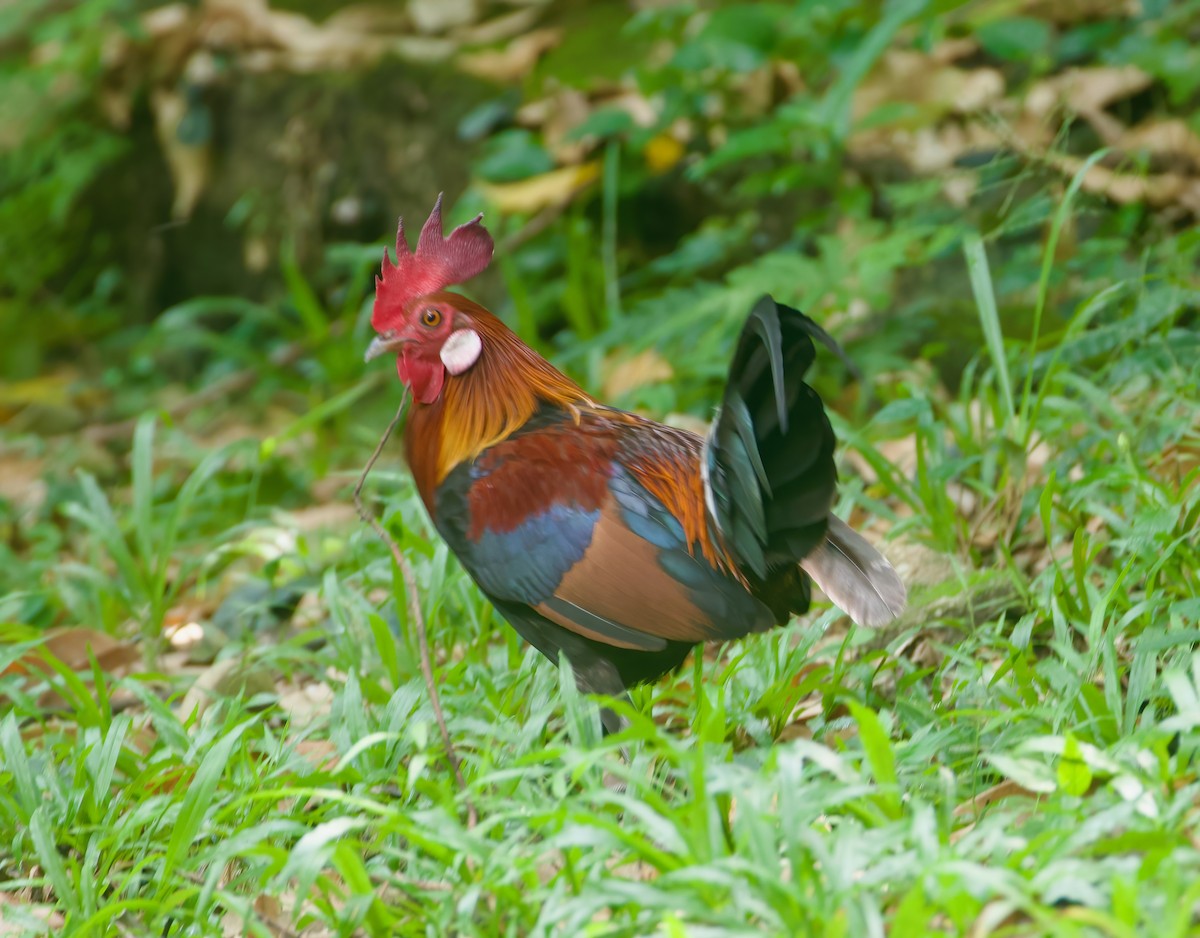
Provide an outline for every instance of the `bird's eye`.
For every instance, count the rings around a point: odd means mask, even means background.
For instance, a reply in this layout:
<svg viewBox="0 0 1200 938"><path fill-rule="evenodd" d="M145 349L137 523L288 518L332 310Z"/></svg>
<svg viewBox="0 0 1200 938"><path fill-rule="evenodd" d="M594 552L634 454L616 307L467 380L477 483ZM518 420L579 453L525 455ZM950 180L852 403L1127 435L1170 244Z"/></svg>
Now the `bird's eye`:
<svg viewBox="0 0 1200 938"><path fill-rule="evenodd" d="M442 314L437 308L430 307L425 309L421 315L421 323L427 327L433 328L440 324L442 320Z"/></svg>

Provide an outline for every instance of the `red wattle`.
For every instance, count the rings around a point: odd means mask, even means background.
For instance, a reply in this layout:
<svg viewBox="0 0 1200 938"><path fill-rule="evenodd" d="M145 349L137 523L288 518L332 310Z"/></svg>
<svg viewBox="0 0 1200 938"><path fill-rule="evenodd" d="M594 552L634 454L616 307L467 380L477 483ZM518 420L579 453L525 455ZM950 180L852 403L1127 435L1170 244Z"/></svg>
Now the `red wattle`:
<svg viewBox="0 0 1200 938"><path fill-rule="evenodd" d="M397 371L401 381L410 387L416 400L424 404L431 404L439 397L444 383L445 368L439 359L427 360L403 353L397 357Z"/></svg>

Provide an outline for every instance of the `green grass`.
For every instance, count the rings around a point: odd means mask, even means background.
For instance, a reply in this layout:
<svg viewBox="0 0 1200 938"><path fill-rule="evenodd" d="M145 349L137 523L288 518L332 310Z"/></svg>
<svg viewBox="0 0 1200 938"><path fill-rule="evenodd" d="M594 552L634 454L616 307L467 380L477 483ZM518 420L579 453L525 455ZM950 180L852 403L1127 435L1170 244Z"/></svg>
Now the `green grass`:
<svg viewBox="0 0 1200 938"><path fill-rule="evenodd" d="M498 263L503 294L483 297L586 386L598 389L608 365L652 348L671 365L673 377L627 389L618 402L656 415L707 416L749 306L763 291L827 323L869 377L861 388L824 355L814 378L831 409L843 469L839 513L866 528L890 552L910 584L911 608L891 629L864 632L821 603L787 628L706 650L675 674L616 703L630 726L601 737L594 702L531 650L494 614L430 527L392 443L365 492L415 568L435 674L466 789L449 765L419 667L405 590L388 550L353 516L352 489L400 394L389 367L362 368L378 243L330 245L318 270L302 269L286 249L278 259L280 297L264 300L198 296L162 313L152 327L127 329L98 288L61 292L21 263L0 273L20 281L22 304L47 297L72 310L66 324L23 316L7 354L25 361L28 342L43 360L81 322L97 373L81 372L62 395L104 398L104 407L0 399L0 935L1186 936L1200 933L1200 238L1172 212L1100 200L1083 185L1090 166L1109 158L1065 118L1054 149L1083 165L1072 177L1051 174L1037 159L999 152L974 169L976 188L965 208L945 199L939 175L877 176L848 156L849 104L889 45L922 51L948 37L979 39L978 60L1003 72L1010 102L1048 74L1081 64L1139 64L1154 79L1145 95L1112 108L1144 109L1196 125L1195 56L1180 38L1200 22L1200 7L1147 3L1145 17L1076 23L1017 22L1003 16L1007 4L889 3L886 14L852 1L762 5L746 18L656 8L548 56L523 93L592 65L575 57L593 47L670 42L674 57L628 66L643 94L662 102L661 126L639 127L602 107L591 120L603 166L596 189ZM643 193L680 192L714 206L710 218L649 249L637 213ZM696 127L690 154L665 178L641 159L648 138L682 120ZM755 112L747 78L793 62L803 85ZM945 115L892 102L865 122L937 128ZM96 39L74 17L56 27L88 78ZM535 131L517 132L532 165L550 165ZM528 220L488 214L500 241ZM50 152L59 120L48 110L37 153ZM47 270L67 264L67 241L39 256ZM75 197L43 159L35 173ZM0 220L21 206L0 190ZM1037 50L1017 42L1036 23ZM456 221L478 207L469 190ZM88 16L102 17L112 0L97 0Z"/></svg>
<svg viewBox="0 0 1200 938"><path fill-rule="evenodd" d="M362 526L346 521L321 534L246 508L250 480L272 474L281 456L240 444L200 457L181 433L142 422L135 435L128 496L106 497L85 475L62 500L69 552L89 558L94 575L79 577L76 561L45 572L72 581L72 610L105 610L158 630L166 605L207 591L224 565L276 583L308 575L312 603L292 625L225 636L235 679L195 715L179 705L194 674L141 668L114 679L97 667L0 678L8 703L0 725L0 891L54 907L66 923L44 928L14 905L19 934L212 933L225 925L263 936L320 927L333 933L848 934L897 933L1193 935L1200 883L1195 761L1200 731L1197 447L1200 443L1200 349L1183 319L1195 296L1169 284L1126 284L1112 296L1113 348L1096 352L1100 329L1070 326L1037 380L1024 433L1004 434L1011 411L998 368L979 369L954 400L912 383L868 425L842 432L882 474L872 486L850 483L844 502L874 506L903 540L944 549L947 586L913 589L917 611L884 637L848 631L830 613L726 647L639 694L625 734L599 739L592 707L502 626L429 530L404 475L383 471L370 484L416 567L437 653L436 676L469 789L459 792L444 757L419 672L398 579L383 549ZM1018 585L1003 616L922 615L963 590L954 579L968 568L1002 571ZM889 471L874 442L911 436L919 458L912 476ZM284 686L326 686L328 708L289 708ZM987 512L964 518L947 493L950 482L974 493ZM1001 364L1019 388L1028 353L1008 342ZM0 664L27 659L37 640L5 645ZM1040 466L1027 468L1027 444L1045 440ZM222 536L180 541L183 530L220 530ZM349 501L351 466L334 501Z"/></svg>

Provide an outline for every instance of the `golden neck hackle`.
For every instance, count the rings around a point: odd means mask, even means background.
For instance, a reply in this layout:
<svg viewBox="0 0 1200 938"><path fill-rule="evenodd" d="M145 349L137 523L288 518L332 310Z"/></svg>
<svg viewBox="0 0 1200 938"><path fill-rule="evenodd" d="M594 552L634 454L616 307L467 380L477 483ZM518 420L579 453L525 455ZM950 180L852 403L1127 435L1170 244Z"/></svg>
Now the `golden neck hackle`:
<svg viewBox="0 0 1200 938"><path fill-rule="evenodd" d="M433 510L432 498L437 487L455 466L475 458L484 450L519 430L545 404L578 411L596 406L583 390L527 346L494 315L471 301L454 294L434 295L470 315L483 343L483 351L475 365L460 376L447 376L441 397L430 405L415 404L405 432L406 455L420 494L428 509Z"/></svg>

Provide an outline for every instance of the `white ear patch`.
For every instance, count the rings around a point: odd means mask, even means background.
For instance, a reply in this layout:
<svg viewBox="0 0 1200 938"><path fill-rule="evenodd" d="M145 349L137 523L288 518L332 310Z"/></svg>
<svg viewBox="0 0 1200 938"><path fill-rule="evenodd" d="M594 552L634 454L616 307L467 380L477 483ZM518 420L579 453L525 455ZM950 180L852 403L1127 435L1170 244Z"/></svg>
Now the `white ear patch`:
<svg viewBox="0 0 1200 938"><path fill-rule="evenodd" d="M472 367L477 360L482 350L482 342L477 332L472 329L458 329L450 334L441 348L440 357L447 371L452 375L460 375Z"/></svg>

